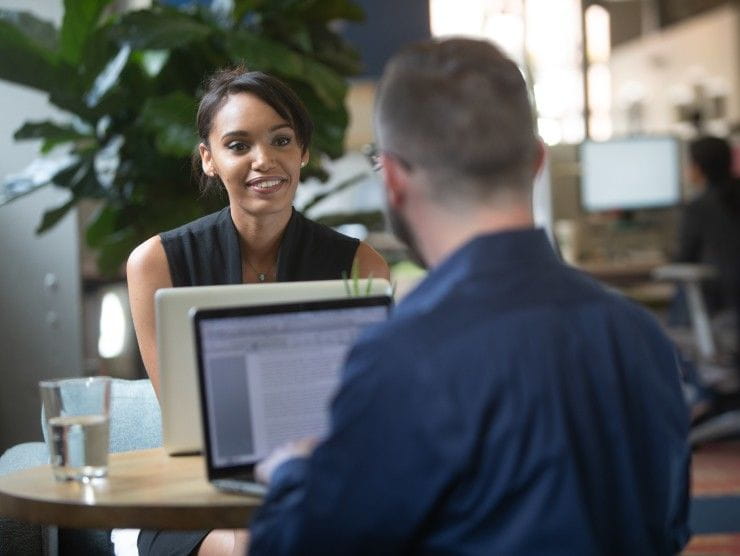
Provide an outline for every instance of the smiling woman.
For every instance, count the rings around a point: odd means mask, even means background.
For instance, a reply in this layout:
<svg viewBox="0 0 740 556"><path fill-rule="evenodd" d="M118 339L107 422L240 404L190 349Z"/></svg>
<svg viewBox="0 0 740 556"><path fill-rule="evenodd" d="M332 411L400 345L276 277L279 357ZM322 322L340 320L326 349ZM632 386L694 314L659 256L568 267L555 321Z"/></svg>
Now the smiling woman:
<svg viewBox="0 0 740 556"><path fill-rule="evenodd" d="M208 82L198 110L197 128L200 141L192 169L200 180L202 192L223 188L229 200L228 206L218 212L149 239L135 249L129 257L127 275L133 319L144 363L156 391L159 387L154 328L154 292L161 287L280 281L339 279L357 260L360 276L388 277L388 268L382 258L368 246L309 220L293 208L293 201L300 179L301 167L307 163L313 126L305 108L290 88L272 76L239 67L217 72Z"/></svg>
<svg viewBox="0 0 740 556"><path fill-rule="evenodd" d="M157 393L159 389L156 349L154 295L157 289L168 287L258 282L339 279L343 272L350 273L356 261L361 277L389 278L389 270L381 256L367 245L309 220L293 208L293 200L300 181L301 169L308 161L310 141L313 127L306 109L290 88L272 76L239 67L218 72L208 81L197 115L199 143L193 166L203 191L224 188L230 204L222 210L151 238L134 249L127 263L127 277L132 314L138 342L146 370ZM234 537L232 532L207 535L205 531L198 536L146 532L140 540L156 549L159 542L186 543L186 554L201 544L205 550L221 536Z"/></svg>
<svg viewBox="0 0 740 556"><path fill-rule="evenodd" d="M289 122L259 97L250 93L237 93L229 97L216 116L206 141L200 144L199 149L203 170L208 177L218 177L225 188L231 205L237 209L233 214L232 218L246 219L245 225L260 215L278 219L277 228L283 228L286 222L279 221L290 217L292 202L300 177L300 167L308 161L308 152Z"/></svg>

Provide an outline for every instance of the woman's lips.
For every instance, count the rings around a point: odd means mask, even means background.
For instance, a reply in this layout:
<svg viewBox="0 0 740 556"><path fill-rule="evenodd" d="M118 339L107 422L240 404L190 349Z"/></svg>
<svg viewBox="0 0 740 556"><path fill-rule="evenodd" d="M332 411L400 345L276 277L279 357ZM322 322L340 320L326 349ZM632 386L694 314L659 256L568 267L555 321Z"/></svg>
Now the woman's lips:
<svg viewBox="0 0 740 556"><path fill-rule="evenodd" d="M283 183L287 181L285 178L273 177L268 177L264 178L260 178L251 180L247 182L247 187L254 189L261 192L269 192L274 190L280 187Z"/></svg>

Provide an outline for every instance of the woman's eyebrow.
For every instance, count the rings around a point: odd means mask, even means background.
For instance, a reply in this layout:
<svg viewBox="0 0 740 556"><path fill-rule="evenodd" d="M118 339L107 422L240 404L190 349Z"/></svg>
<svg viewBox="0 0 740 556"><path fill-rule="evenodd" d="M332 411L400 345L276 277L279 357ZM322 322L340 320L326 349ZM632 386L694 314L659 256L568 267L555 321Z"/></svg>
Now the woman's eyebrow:
<svg viewBox="0 0 740 556"><path fill-rule="evenodd" d="M243 130L235 130L226 132L222 135L222 139L233 137L248 137L251 135L249 131ZM287 128L292 130L293 126L286 122L270 127L268 131L272 133L280 129Z"/></svg>
<svg viewBox="0 0 740 556"><path fill-rule="evenodd" d="M251 134L247 131L243 130L232 130L234 131L229 131L225 133L222 135L222 139L224 139L232 137L249 137L250 135Z"/></svg>

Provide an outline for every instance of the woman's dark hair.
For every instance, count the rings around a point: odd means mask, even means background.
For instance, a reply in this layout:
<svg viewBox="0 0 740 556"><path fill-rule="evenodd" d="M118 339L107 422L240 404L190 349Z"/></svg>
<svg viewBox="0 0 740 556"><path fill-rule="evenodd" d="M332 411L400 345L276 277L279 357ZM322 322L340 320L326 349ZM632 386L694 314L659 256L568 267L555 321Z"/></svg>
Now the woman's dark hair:
<svg viewBox="0 0 740 556"><path fill-rule="evenodd" d="M692 162L697 166L709 183L714 184L719 184L728 180L731 176L732 155L729 143L725 140L718 137L706 136L693 140L689 145L689 152Z"/></svg>
<svg viewBox="0 0 740 556"><path fill-rule="evenodd" d="M304 153L309 147L313 130L313 124L306 108L294 92L282 81L270 75L257 71L248 71L243 65L216 71L205 83L205 91L199 104L196 121L199 140L209 147L208 138L212 128L214 117L232 94L247 93L255 95L275 110L276 113L290 124ZM207 176L203 171L198 150L193 155L192 162L193 174L197 177L202 193L223 187L220 178Z"/></svg>
<svg viewBox="0 0 740 556"><path fill-rule="evenodd" d="M710 136L704 136L689 142L689 153L691 160L699 169L711 187L716 189L724 206L728 207L732 212L740 214L740 184L737 179L733 179L732 172L732 150L729 142L722 138Z"/></svg>

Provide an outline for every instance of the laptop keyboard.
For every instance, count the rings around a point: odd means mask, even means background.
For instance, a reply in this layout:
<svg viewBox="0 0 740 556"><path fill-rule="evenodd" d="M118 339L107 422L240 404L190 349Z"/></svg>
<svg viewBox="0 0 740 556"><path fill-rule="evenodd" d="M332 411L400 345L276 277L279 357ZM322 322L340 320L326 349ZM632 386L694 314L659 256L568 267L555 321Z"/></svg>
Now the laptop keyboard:
<svg viewBox="0 0 740 556"><path fill-rule="evenodd" d="M256 496L264 496L267 491L267 487L259 483L244 479L217 479L212 481L214 486L221 490L234 493L245 494Z"/></svg>

